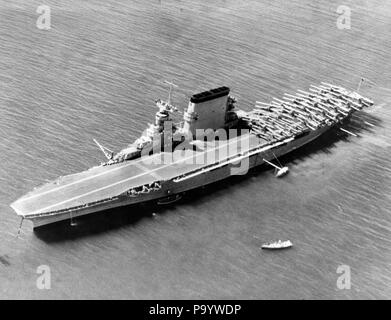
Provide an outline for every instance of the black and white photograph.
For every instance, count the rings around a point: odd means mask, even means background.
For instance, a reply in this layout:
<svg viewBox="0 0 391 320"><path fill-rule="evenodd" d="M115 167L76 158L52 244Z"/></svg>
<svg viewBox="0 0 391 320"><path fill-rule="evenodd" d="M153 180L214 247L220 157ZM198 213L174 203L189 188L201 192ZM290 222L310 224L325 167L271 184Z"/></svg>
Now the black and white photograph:
<svg viewBox="0 0 391 320"><path fill-rule="evenodd" d="M222 315L232 319L244 313L244 300L391 300L391 2L378 0L77 0L0 0L0 300L126 300L151 301L141 312L145 317L194 318ZM190 306L179 305L185 299Z"/></svg>

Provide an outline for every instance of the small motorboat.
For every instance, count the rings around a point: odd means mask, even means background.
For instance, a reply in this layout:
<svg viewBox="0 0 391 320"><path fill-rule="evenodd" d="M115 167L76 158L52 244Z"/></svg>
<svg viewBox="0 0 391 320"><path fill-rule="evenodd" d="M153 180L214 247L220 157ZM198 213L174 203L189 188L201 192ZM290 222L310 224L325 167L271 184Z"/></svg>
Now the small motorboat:
<svg viewBox="0 0 391 320"><path fill-rule="evenodd" d="M279 240L277 241L263 244L261 247L263 249L268 249L272 250L277 249L282 249L289 248L293 246L292 242L289 240L283 241Z"/></svg>
<svg viewBox="0 0 391 320"><path fill-rule="evenodd" d="M275 176L279 178L284 176L289 172L289 168L286 166L282 167L281 164L278 166L271 162L265 159L262 160L275 168ZM276 159L278 160L277 157Z"/></svg>
<svg viewBox="0 0 391 320"><path fill-rule="evenodd" d="M289 172L289 168L285 166L286 167L279 168L281 169L276 170L276 174L275 172L276 177L282 177L288 173Z"/></svg>

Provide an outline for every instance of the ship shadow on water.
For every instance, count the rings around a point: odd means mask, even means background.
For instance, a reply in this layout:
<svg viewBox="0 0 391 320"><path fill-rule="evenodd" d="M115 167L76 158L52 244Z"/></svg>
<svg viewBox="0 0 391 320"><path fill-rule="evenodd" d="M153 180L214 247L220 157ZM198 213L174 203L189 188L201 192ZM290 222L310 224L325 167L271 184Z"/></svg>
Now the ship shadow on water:
<svg viewBox="0 0 391 320"><path fill-rule="evenodd" d="M153 219L155 215L163 215L168 213L172 213L176 206L183 204L189 205L213 197L214 192L230 189L242 184L250 183L250 177L257 177L272 169L267 165L262 165L252 169L245 175L236 175L224 180L216 182L207 186L185 193L182 198L173 204L167 205L158 205L156 201L152 202L111 209L73 219L74 225L72 225L70 220L59 222L38 228L34 230L35 235L40 239L48 243L52 243L91 236L125 228L137 225L142 219ZM282 163L294 165L319 152L330 154L338 141L349 141L349 139L360 139L360 134L367 133L372 133L377 127L381 127L381 120L373 115L363 112L359 112L351 119L342 125L344 129L358 135L358 137L352 137L336 128L331 129L315 140L288 154L279 158ZM372 124L372 126L365 123L366 122Z"/></svg>
<svg viewBox="0 0 391 320"><path fill-rule="evenodd" d="M162 215L169 211L168 209L177 204L169 206L160 206L155 202L149 202L136 205L132 205L110 209L79 217L73 219L73 225L70 220L62 221L34 229L35 235L40 239L48 243L70 240L106 233L115 230L137 225L142 219L153 219L156 214Z"/></svg>

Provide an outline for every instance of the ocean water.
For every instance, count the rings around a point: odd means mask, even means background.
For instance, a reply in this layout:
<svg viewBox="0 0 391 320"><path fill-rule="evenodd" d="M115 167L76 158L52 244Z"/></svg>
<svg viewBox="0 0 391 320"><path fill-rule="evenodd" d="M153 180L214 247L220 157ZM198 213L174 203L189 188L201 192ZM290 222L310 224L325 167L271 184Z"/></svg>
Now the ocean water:
<svg viewBox="0 0 391 320"><path fill-rule="evenodd" d="M51 30L39 30L36 26L37 8L43 2L34 0L0 0L0 298L65 299L91 298L150 299L174 298L325 299L391 298L391 19L391 3L378 0L341 1L279 0L146 1L124 0L45 0L51 9ZM229 86L243 110L250 110L256 100L267 101L271 98L324 81L355 89L361 77L370 79L362 84L361 93L375 100L375 107L355 114L346 128L356 133L357 138L336 131L280 160L291 169L284 179L276 179L270 168L258 168L245 177L237 177L194 192L174 205L165 207L143 206L116 210L77 221L77 228L65 225L34 233L28 220L23 223L20 236L16 237L20 220L8 205L32 188L58 176L84 170L105 160L91 139L117 150L133 141L155 117L154 99L167 97L166 79L180 86L174 91L173 102L184 109L191 94L222 85ZM261 243L276 239L290 239L295 246L288 251L266 252L260 250ZM37 268L42 265L50 266L51 289L37 289ZM351 7L351 29L337 29L338 5ZM339 289L337 268L342 265L350 267L350 289Z"/></svg>

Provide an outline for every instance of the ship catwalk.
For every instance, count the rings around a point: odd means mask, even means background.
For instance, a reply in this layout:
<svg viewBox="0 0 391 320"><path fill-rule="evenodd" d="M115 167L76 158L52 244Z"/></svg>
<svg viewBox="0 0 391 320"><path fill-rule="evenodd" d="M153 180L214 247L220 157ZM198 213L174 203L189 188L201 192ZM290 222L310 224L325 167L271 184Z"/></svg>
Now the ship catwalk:
<svg viewBox="0 0 391 320"><path fill-rule="evenodd" d="M372 101L355 92L327 83L312 87L307 91L299 90L295 95L287 94L281 99L274 98L270 103L257 102L253 111L246 112L237 108L235 98L229 95L230 89L226 86L196 94L191 97L183 118L183 124L172 124L169 139L166 134L167 123L171 123L170 115L178 110L168 101L157 100L156 105L160 110L156 113L155 124L150 124L144 134L133 143L116 154L96 142L109 160L101 165L82 172L62 177L35 189L10 205L23 219L31 220L36 227L112 208L150 201L169 202L176 199L182 193L229 177L233 175L246 173L250 169L265 163L271 164L275 159L296 149L315 139L332 127L338 127L356 111L374 105ZM198 131L207 129L222 133L234 132L238 134L217 139L213 135L213 141L198 138ZM183 145L192 152L183 155Z"/></svg>

